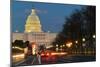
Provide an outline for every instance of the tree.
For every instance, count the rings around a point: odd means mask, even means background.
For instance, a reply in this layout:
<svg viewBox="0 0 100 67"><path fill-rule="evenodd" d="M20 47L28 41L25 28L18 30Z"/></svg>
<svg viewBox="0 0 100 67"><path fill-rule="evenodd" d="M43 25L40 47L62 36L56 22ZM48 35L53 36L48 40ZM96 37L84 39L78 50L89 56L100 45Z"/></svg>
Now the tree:
<svg viewBox="0 0 100 67"><path fill-rule="evenodd" d="M63 29L62 30L57 36L54 42L53 43L54 47L57 43L58 45L67 44L65 43L71 41L74 45L73 44L73 48L75 48L75 42L77 39L78 43L79 44L81 45L77 47L79 48L82 47L82 42L83 44L82 39L82 38L86 38L86 41L90 42L88 46L89 47L91 47L93 44L92 40L93 38L92 39L93 34L95 34L96 33L95 28L96 23L95 18L95 16L96 12L95 14L96 7L94 6L85 6L84 8L83 6L81 10L75 10L70 16L66 18L66 21L64 25L63 24Z"/></svg>
<svg viewBox="0 0 100 67"><path fill-rule="evenodd" d="M24 45L23 40L15 40L14 42L14 46L15 46L19 47L24 48Z"/></svg>

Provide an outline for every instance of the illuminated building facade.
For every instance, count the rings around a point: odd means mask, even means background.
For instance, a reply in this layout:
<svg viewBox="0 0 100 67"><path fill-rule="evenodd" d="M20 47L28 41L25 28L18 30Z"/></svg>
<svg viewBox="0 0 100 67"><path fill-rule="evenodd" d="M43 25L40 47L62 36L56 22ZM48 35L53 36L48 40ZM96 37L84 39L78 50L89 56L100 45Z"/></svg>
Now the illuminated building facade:
<svg viewBox="0 0 100 67"><path fill-rule="evenodd" d="M25 30L25 32L42 32L41 27L41 26L39 18L36 14L35 10L33 8L32 11L30 15L28 17L26 21Z"/></svg>
<svg viewBox="0 0 100 67"><path fill-rule="evenodd" d="M56 37L57 33L53 33L43 32L35 32L31 33L33 32L27 33L14 32L13 34L12 32L12 41L14 42L16 40L23 40L24 42L27 41L34 42L38 45L44 45L48 48L51 47L51 44Z"/></svg>
<svg viewBox="0 0 100 67"><path fill-rule="evenodd" d="M14 42L16 40L20 40L34 42L38 45L44 45L48 48L52 46L50 45L52 42L56 37L57 33L45 32L43 32L41 26L40 21L37 15L36 14L34 9L32 9L32 11L30 15L28 17L26 21L25 28L25 29L24 33L21 33L17 31L18 32L13 32L12 35L12 41Z"/></svg>

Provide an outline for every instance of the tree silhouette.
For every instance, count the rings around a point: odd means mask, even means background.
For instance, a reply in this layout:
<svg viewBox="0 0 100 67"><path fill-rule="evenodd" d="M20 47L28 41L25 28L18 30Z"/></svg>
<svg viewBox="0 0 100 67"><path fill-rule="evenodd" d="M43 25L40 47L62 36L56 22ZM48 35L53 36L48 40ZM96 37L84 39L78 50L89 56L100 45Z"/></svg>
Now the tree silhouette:
<svg viewBox="0 0 100 67"><path fill-rule="evenodd" d="M24 44L23 40L15 40L14 42L14 46L15 46L19 47L24 48Z"/></svg>
<svg viewBox="0 0 100 67"><path fill-rule="evenodd" d="M82 47L82 42L83 44L82 39L83 37L86 38L86 42L90 42L85 44L88 44L87 47L92 47L93 45L93 41L92 43L93 39L92 37L94 33L95 35L96 33L95 29L96 21L96 17L95 19L96 15L95 17L96 13L96 7L94 6L85 6L84 8L83 6L81 10L77 10L73 11L73 12L70 16L66 18L66 21L64 25L63 24L63 29L62 30L57 36L54 42L52 43L55 48L55 46L56 44L61 45L66 44L66 43L71 41L74 45L73 46L74 49L76 45L75 44L76 39L78 42L78 44L81 44L77 47Z"/></svg>

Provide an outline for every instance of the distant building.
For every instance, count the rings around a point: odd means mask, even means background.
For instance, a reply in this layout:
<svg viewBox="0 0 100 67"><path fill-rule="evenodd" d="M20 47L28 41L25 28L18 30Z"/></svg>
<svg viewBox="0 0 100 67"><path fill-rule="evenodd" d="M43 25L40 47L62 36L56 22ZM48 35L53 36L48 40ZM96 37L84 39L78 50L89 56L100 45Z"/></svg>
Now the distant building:
<svg viewBox="0 0 100 67"><path fill-rule="evenodd" d="M32 11L30 15L28 17L26 21L25 27L25 31L22 33L21 33L17 31L18 32L13 32L12 35L12 41L14 42L16 40L20 40L34 42L38 45L44 45L48 48L52 46L51 44L56 37L57 33L45 32L42 31L42 25L40 23L39 17L37 16L34 9L32 9Z"/></svg>
<svg viewBox="0 0 100 67"><path fill-rule="evenodd" d="M32 9L32 11L30 15L28 17L26 21L25 30L25 32L42 32L41 26L39 18L36 14L34 9Z"/></svg>

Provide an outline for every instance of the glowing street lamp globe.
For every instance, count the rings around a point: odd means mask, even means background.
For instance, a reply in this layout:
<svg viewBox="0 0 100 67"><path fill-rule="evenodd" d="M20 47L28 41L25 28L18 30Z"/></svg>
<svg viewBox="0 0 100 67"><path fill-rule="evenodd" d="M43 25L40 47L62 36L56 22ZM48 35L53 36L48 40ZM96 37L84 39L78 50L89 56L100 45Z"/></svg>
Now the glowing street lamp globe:
<svg viewBox="0 0 100 67"><path fill-rule="evenodd" d="M56 44L56 47L58 47L58 44Z"/></svg>
<svg viewBox="0 0 100 67"><path fill-rule="evenodd" d="M82 41L85 42L85 38L83 38Z"/></svg>
<svg viewBox="0 0 100 67"><path fill-rule="evenodd" d="M78 42L79 41L75 41L76 45Z"/></svg>
<svg viewBox="0 0 100 67"><path fill-rule="evenodd" d="M72 45L72 41L71 43L67 43L66 45L69 49Z"/></svg>
<svg viewBox="0 0 100 67"><path fill-rule="evenodd" d="M62 44L60 47L62 48Z"/></svg>
<svg viewBox="0 0 100 67"><path fill-rule="evenodd" d="M62 46L65 47L65 45Z"/></svg>
<svg viewBox="0 0 100 67"><path fill-rule="evenodd" d="M93 35L93 38L95 38L95 35Z"/></svg>

